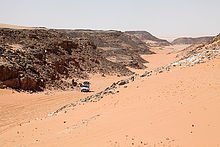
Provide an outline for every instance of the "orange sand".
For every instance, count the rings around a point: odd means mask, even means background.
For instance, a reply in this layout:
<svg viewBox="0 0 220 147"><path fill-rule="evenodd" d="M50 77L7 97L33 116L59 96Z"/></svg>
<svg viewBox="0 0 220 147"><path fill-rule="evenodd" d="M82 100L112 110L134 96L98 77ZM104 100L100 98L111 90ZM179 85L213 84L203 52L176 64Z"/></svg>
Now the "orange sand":
<svg viewBox="0 0 220 147"><path fill-rule="evenodd" d="M19 26L15 25L3 24L0 23L0 28L4 28L15 29L46 29L46 28L32 27Z"/></svg>

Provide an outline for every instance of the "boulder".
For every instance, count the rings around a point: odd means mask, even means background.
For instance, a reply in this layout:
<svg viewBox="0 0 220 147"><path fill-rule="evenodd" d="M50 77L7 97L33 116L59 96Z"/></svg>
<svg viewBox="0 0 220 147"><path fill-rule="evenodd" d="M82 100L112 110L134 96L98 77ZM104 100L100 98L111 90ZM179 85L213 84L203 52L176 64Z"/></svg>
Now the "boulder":
<svg viewBox="0 0 220 147"><path fill-rule="evenodd" d="M124 85L130 82L127 80L122 80L118 82L118 85Z"/></svg>
<svg viewBox="0 0 220 147"><path fill-rule="evenodd" d="M74 79L72 79L72 86L75 86L73 87L77 86L77 81L76 83Z"/></svg>

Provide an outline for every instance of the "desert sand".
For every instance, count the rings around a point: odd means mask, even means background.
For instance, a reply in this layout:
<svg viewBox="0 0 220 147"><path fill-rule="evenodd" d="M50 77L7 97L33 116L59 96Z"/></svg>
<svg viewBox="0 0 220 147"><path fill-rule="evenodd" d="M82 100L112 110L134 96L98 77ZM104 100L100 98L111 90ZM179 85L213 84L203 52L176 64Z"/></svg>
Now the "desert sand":
<svg viewBox="0 0 220 147"><path fill-rule="evenodd" d="M34 94L20 93L10 90L1 90L0 93L0 123L0 146L45 146L58 147L63 146L90 147L92 146L97 147L114 146L118 147L133 146L149 146L153 147L168 146L200 147L215 146L220 146L220 116L219 118L220 110L220 57L205 63L182 69L180 68L174 68L170 72L166 72L146 78L139 78L132 83L128 83L127 87L122 86L118 89L118 93L114 95L109 95L94 104L90 102L81 104L73 108L68 108L55 115L49 117L48 114L56 110L63 105L73 102L88 95L98 92L104 89L113 82L126 77L104 77L97 75L90 77L94 92L90 93L81 93L77 91L48 91ZM155 48L154 50L157 54L143 57L149 61L147 71L177 60L176 55L181 46L175 49L170 48L164 49Z"/></svg>
<svg viewBox="0 0 220 147"><path fill-rule="evenodd" d="M16 25L4 24L0 23L0 28L4 28L15 29L40 29L39 27L32 27L20 26ZM41 29L45 29L47 28L43 28L43 26Z"/></svg>
<svg viewBox="0 0 220 147"><path fill-rule="evenodd" d="M156 56L155 54L149 55L142 55L142 57L146 60L150 62L148 63L144 64L149 68L146 70L152 70L158 67L168 64L177 60L181 58L180 57L176 58L177 52L178 52L184 49L190 45L170 45L172 46L157 47L151 48L151 52L152 51L156 53Z"/></svg>
<svg viewBox="0 0 220 147"><path fill-rule="evenodd" d="M110 76L103 77L100 75L90 75L91 88L92 92L88 93L81 93L79 88L72 91L48 91L37 93L29 94L31 93L26 93L22 92L20 93L14 90L6 89L8 90L2 89L0 89L0 98L1 96L0 103L0 114L1 112L0 119L0 132L4 131L6 129L19 124L23 122L27 122L32 119L38 118L39 117L40 118L44 116L67 103L70 103L78 100L79 99L97 92L103 90L112 83L124 77L120 77Z"/></svg>

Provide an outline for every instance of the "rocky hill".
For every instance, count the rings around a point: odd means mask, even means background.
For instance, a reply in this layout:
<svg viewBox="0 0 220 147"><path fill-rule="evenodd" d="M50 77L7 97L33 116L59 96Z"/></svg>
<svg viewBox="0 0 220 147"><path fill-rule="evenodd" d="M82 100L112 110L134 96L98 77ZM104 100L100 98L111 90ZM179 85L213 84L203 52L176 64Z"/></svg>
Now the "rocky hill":
<svg viewBox="0 0 220 147"><path fill-rule="evenodd" d="M135 36L141 40L147 43L148 45L153 46L167 46L172 44L170 43L166 40L160 39L154 36L148 32L146 31L127 31L124 33L130 34Z"/></svg>
<svg viewBox="0 0 220 147"><path fill-rule="evenodd" d="M219 50L220 48L220 34L219 34L210 41L207 43L200 43L192 45L182 51L184 58L186 58L195 54L199 54L198 53L209 49L215 51L215 50Z"/></svg>
<svg viewBox="0 0 220 147"><path fill-rule="evenodd" d="M68 33L70 37L75 38L82 38L90 40L96 45L97 45L97 48L102 50L102 54L110 61L117 63L121 65L128 66L133 68L142 69L146 67L142 64L148 62L141 58L139 54L151 54L154 52L151 52L145 42L134 36L120 31L108 30L110 31L94 30L58 30L62 32Z"/></svg>
<svg viewBox="0 0 220 147"><path fill-rule="evenodd" d="M206 43L210 41L215 37L211 36L206 36L208 37L204 37L192 38L186 37L178 38L173 41L172 40L172 44L175 44L173 45L178 44L193 44L202 43Z"/></svg>
<svg viewBox="0 0 220 147"><path fill-rule="evenodd" d="M66 33L55 30L33 29L25 29L21 30L17 29L6 29L2 28L0 31L0 88L9 87L20 90L24 90L39 91L45 89L62 89L73 88L73 86L77 84L74 80L76 78L86 78L88 73L103 73L110 74L129 75L133 73L126 68L126 67L112 62L106 59L103 55L102 50L98 49L96 45L91 40L85 39L76 39Z"/></svg>

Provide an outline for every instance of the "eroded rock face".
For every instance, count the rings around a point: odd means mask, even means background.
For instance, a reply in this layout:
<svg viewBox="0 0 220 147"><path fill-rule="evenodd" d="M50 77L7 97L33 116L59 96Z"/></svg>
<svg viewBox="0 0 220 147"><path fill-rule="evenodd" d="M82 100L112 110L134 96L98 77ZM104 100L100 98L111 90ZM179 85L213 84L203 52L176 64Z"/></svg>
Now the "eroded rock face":
<svg viewBox="0 0 220 147"><path fill-rule="evenodd" d="M6 66L4 65L0 65L0 81L4 81L18 77L19 72L17 71L19 70L13 69L13 67Z"/></svg>
<svg viewBox="0 0 220 147"><path fill-rule="evenodd" d="M5 85L5 87L9 87L15 89L38 91L41 91L45 86L43 80L28 78L30 77L21 77L21 75L24 75L23 71L18 71L20 70L6 65L1 65L0 68L0 78L1 82L0 86L2 89Z"/></svg>
<svg viewBox="0 0 220 147"><path fill-rule="evenodd" d="M5 86L10 87L16 89L20 89L21 87L19 78L13 78L15 79L11 79L4 81L3 80L3 85L7 85Z"/></svg>
<svg viewBox="0 0 220 147"><path fill-rule="evenodd" d="M31 77L24 77L20 79L20 83L21 89L26 90L27 90L42 91L45 86L43 80L30 78Z"/></svg>

